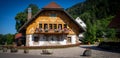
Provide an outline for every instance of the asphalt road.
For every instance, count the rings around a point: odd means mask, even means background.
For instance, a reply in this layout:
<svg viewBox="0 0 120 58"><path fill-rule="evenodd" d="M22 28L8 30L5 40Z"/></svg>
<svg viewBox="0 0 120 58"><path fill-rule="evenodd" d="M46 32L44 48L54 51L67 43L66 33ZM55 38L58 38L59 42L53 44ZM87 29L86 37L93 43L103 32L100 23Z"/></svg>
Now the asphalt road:
<svg viewBox="0 0 120 58"><path fill-rule="evenodd" d="M120 58L120 53L116 52L117 51L106 50L96 47L98 46L90 45L82 45L78 47L65 48L61 49L63 48L59 49L51 49L53 50L53 54L51 55L44 55L40 53L42 53L41 49L39 50L40 49L36 50L29 50L29 53L25 54L24 55L23 50L20 50L16 53L11 53L9 49L7 52L2 52L4 51L0 50L0 58ZM86 48L90 48L92 51L92 56L88 57L82 56L84 51Z"/></svg>
<svg viewBox="0 0 120 58"><path fill-rule="evenodd" d="M61 58L61 57L53 57L53 56L29 55L29 54L0 53L0 58ZM62 58L63 58L63 57Z"/></svg>

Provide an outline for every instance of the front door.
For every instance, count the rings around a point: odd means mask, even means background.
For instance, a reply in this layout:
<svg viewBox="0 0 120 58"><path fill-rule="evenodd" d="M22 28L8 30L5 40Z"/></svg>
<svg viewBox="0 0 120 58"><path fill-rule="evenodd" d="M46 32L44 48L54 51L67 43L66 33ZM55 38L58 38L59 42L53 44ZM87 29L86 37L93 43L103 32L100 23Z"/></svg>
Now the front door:
<svg viewBox="0 0 120 58"><path fill-rule="evenodd" d="M71 43L71 37L68 37L67 39L67 43Z"/></svg>

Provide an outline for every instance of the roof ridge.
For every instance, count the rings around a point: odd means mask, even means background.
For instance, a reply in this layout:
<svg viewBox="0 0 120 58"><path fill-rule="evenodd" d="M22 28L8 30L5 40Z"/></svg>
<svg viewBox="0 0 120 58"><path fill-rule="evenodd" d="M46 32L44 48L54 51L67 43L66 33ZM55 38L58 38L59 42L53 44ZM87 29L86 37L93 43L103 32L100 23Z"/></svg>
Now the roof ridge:
<svg viewBox="0 0 120 58"><path fill-rule="evenodd" d="M52 2L47 5L42 8L63 8L61 6L54 2Z"/></svg>

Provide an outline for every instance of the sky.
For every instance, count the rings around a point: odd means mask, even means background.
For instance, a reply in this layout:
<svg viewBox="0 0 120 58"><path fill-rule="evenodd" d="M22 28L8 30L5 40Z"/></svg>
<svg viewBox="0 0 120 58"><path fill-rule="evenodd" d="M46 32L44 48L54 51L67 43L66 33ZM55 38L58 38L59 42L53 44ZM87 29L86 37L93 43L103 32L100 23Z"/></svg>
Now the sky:
<svg viewBox="0 0 120 58"><path fill-rule="evenodd" d="M45 6L51 2L55 1L53 2L55 2L62 7L66 9L67 8L71 7L76 4L80 2L84 2L86 0L0 0L0 34L6 34L10 33L11 34L15 34L16 32L15 25L16 23L15 18L16 14L23 11L27 8L29 4L35 4L40 8L44 7Z"/></svg>

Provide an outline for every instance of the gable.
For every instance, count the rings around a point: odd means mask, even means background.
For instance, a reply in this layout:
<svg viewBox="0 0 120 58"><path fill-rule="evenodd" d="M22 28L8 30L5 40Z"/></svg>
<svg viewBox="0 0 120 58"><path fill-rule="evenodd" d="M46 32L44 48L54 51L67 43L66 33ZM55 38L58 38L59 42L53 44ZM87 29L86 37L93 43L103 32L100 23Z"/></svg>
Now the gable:
<svg viewBox="0 0 120 58"><path fill-rule="evenodd" d="M52 20L49 22L57 23L61 24L59 23L65 24L69 24L67 25L74 31L72 32L78 33L83 32L86 30L80 26L67 12L62 9L43 9L41 10L34 16L22 26L19 30L20 32L24 29L28 29L26 28L30 29L34 29L33 30L38 27L39 23L43 21L38 21L41 19L44 21L46 21L47 24L49 21L48 17L49 19L50 17L49 18L50 14L52 14L53 13L54 15L54 11L57 15L57 19L59 19L58 22L54 20ZM30 27L35 27L33 28L29 28L30 24L32 26ZM43 18L42 19L42 17L43 17ZM40 18L40 19L39 20L39 18ZM60 21L61 21L62 22L60 22ZM46 22L44 22L44 23L45 23ZM37 23L37 24L36 25L36 23Z"/></svg>

